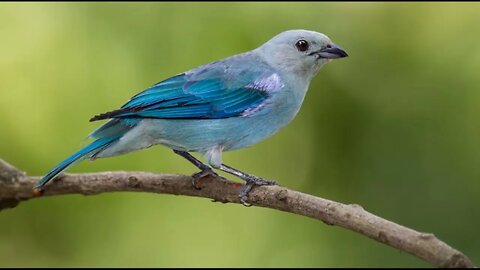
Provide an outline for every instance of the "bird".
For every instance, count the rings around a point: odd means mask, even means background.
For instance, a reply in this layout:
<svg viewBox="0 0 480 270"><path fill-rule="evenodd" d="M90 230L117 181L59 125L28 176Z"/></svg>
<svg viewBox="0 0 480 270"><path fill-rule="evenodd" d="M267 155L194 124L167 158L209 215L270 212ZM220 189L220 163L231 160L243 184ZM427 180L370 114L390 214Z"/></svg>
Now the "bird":
<svg viewBox="0 0 480 270"><path fill-rule="evenodd" d="M299 29L284 31L276 35L255 49L203 65L165 79L131 97L122 107L92 117L89 121L109 120L88 135L93 141L61 162L42 177L34 188L34 193L43 194L46 184L79 161L86 159L92 160L120 155L158 145L166 146L196 166L201 171L192 175L193 183L203 177L211 175L218 176L214 169L231 174L245 181L238 195L242 204L249 206L248 194L254 186L278 184L275 180L269 180L241 171L223 163L222 158L223 152L249 147L273 135L290 123L300 110L310 84L321 68L334 59L348 57L347 52L331 41L327 35L315 31ZM200 153L205 158L206 164L194 157L191 153Z"/></svg>

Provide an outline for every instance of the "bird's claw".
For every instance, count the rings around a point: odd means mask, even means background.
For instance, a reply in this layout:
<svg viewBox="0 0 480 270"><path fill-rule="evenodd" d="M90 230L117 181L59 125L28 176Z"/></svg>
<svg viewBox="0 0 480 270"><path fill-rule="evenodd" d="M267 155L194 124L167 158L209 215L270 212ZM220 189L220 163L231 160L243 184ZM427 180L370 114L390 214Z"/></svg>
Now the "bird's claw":
<svg viewBox="0 0 480 270"><path fill-rule="evenodd" d="M211 169L213 168L207 167L196 173L192 175L192 184L195 189L199 190L202 188L197 185L199 180L202 178L209 176L215 177L219 177L220 176Z"/></svg>
<svg viewBox="0 0 480 270"><path fill-rule="evenodd" d="M244 206L249 207L253 205L247 202L249 193L254 186L272 185L276 185L278 184L276 180L266 180L258 177L250 176L246 179L245 178L246 183L242 188L239 193L240 201Z"/></svg>

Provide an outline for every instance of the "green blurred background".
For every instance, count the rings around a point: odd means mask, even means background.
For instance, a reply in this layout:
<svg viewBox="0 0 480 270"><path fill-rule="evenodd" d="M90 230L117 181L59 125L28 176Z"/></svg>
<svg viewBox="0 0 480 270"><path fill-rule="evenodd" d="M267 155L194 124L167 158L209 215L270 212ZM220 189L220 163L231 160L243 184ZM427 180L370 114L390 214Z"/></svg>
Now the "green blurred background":
<svg viewBox="0 0 480 270"><path fill-rule="evenodd" d="M41 175L85 143L84 138L100 123L88 123L90 116L119 107L133 95L160 80L205 63L255 48L282 30L303 28L323 32L348 51L351 57L328 64L314 80L299 115L289 126L273 137L253 147L224 154L226 163L257 175L277 180L289 188L346 203L358 203L375 214L421 231L431 232L480 264L480 90L480 4L429 3L52 3L1 3L0 8L0 157L33 175ZM0 213L0 267L111 267L115 266L172 267L210 266L215 267L408 267L429 265L416 258L352 232L307 218L268 209L216 203L205 199L153 194L115 193L88 197L73 195L36 199ZM160 146L127 155L81 163L68 171L77 173L110 170L141 170L157 172L192 174L196 169L165 147Z"/></svg>

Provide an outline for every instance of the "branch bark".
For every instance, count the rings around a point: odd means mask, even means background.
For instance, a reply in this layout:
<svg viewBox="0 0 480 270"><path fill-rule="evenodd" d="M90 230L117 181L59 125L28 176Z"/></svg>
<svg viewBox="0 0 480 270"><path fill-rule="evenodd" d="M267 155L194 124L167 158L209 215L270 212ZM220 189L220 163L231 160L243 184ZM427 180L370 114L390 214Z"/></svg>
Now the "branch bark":
<svg viewBox="0 0 480 270"><path fill-rule="evenodd" d="M336 225L354 231L390 246L409 253L422 259L437 267L453 268L457 267L468 268L475 267L470 259L459 251L454 249L430 233L419 232L384 219L365 211L361 206L354 204L348 205L291 190L281 186L262 186L253 188L249 195L249 202L256 206L275 209L317 219L329 225ZM89 174L65 174L48 186L44 196L50 196L68 194L94 195L106 192L131 191L136 192L146 192L203 197L226 203L240 203L238 193L242 185L219 177L215 178L209 177L200 179L198 183L201 189L195 189L192 185L192 180L190 176L178 175L157 174L142 172L124 172L120 171ZM40 177L31 177L0 159L0 210L17 206L20 202L35 198L31 190Z"/></svg>

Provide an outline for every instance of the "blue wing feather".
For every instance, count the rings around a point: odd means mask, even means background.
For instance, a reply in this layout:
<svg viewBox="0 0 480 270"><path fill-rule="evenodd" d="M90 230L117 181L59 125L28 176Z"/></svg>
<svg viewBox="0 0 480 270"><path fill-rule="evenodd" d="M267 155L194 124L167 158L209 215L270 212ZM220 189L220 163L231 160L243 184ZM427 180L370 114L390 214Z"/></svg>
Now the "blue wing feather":
<svg viewBox="0 0 480 270"><path fill-rule="evenodd" d="M250 69L235 70L227 72L225 66L218 65L214 67L208 65L201 70L195 70L175 76L160 82L133 97L118 110L95 116L91 121L109 118L147 118L170 119L211 119L226 118L240 115L247 110L254 109L266 100L277 90L283 86L277 74L262 67Z"/></svg>

